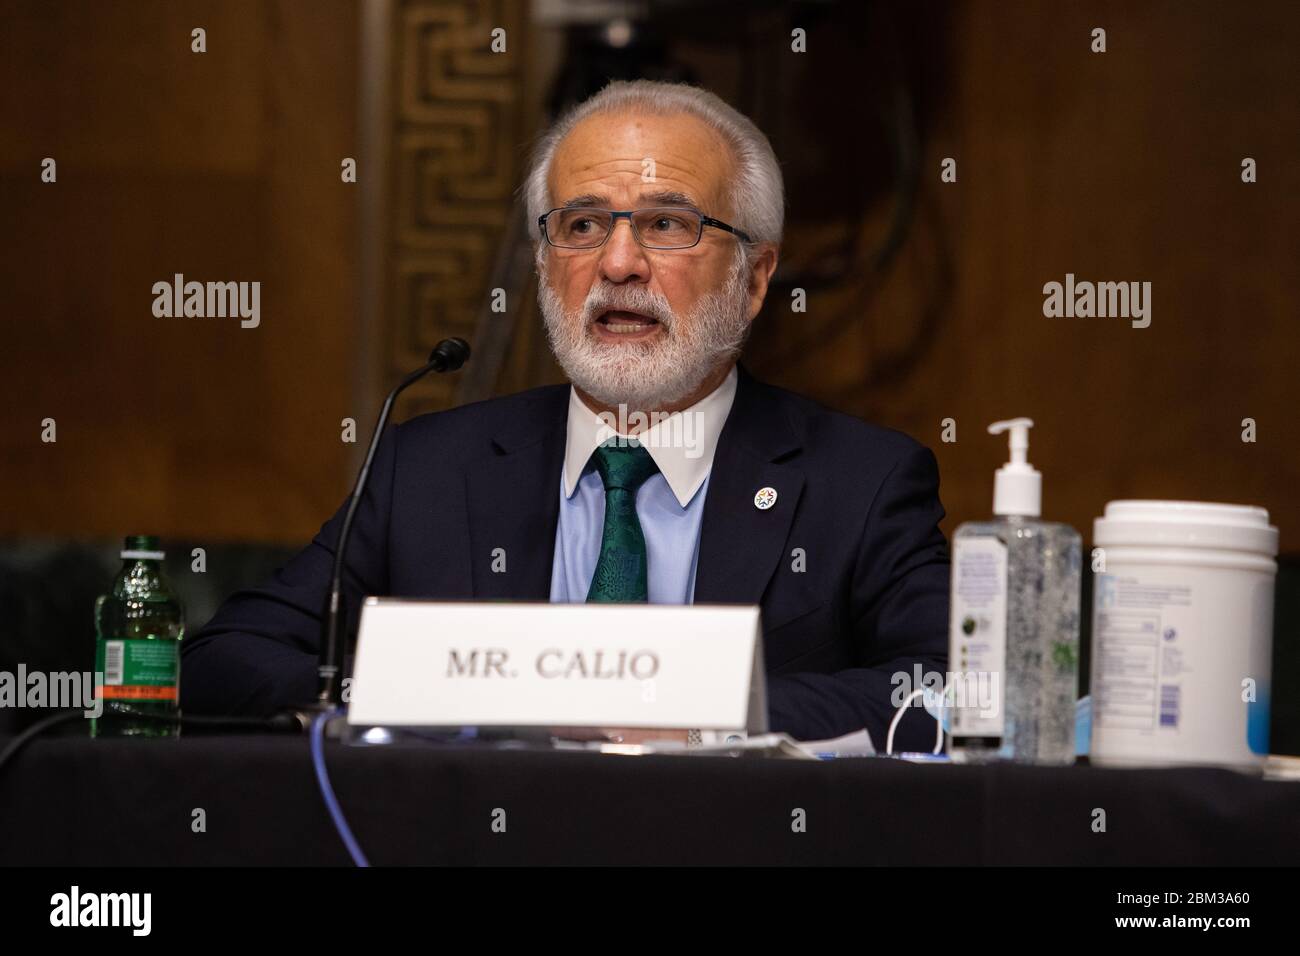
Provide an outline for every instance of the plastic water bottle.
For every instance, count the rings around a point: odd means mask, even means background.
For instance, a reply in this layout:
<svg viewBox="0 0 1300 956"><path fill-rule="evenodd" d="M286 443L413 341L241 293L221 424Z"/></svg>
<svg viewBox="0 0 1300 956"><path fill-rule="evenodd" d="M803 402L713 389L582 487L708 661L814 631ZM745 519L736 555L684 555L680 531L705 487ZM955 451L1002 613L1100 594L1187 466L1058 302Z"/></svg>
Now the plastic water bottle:
<svg viewBox="0 0 1300 956"><path fill-rule="evenodd" d="M180 644L184 631L184 610L163 576L161 565L164 556L156 536L128 536L121 554L124 564L109 592L97 600L95 610L96 634L96 673L103 673L103 716L92 721L91 736L129 736L174 737L179 734L179 720L149 719L160 717L179 718L179 686Z"/></svg>

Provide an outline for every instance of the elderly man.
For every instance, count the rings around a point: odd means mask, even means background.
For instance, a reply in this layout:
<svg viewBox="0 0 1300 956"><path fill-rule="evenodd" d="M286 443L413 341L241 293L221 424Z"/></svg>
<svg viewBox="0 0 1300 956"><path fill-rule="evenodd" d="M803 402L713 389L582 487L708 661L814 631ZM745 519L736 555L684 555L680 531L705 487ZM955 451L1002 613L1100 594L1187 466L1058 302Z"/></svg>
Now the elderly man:
<svg viewBox="0 0 1300 956"><path fill-rule="evenodd" d="M571 111L541 138L524 189L535 234L540 304L553 352L571 382L420 417L398 426L381 443L368 493L357 515L345 579L351 608L368 594L425 598L760 604L762 611L771 728L804 739L826 738L865 728L882 744L898 676L946 669L948 564L934 455L914 441L754 380L736 361L776 265L784 218L782 174L765 135L715 95L686 85L616 81ZM320 618L342 512L266 586L236 594L185 648L181 702L190 710L252 714L313 697ZM899 743L929 746L934 730L922 717L901 721Z"/></svg>

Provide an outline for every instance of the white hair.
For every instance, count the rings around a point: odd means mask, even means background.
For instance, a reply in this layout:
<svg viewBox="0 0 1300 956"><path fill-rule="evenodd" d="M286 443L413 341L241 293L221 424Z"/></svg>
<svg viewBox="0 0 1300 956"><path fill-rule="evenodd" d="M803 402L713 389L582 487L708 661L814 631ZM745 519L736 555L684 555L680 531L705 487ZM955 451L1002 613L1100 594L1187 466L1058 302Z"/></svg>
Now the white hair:
<svg viewBox="0 0 1300 956"><path fill-rule="evenodd" d="M731 149L738 168L726 195L733 211L729 224L747 233L754 242L782 242L784 220L784 190L781 169L768 139L752 121L709 91L688 84L646 80L612 81L596 94L565 112L537 141L522 189L526 201L529 230L540 258L544 248L536 220L553 206L548 187L548 176L555 153L561 141L579 122L596 113L639 112L655 115L690 114L718 132ZM754 257L753 247L742 244L746 264Z"/></svg>

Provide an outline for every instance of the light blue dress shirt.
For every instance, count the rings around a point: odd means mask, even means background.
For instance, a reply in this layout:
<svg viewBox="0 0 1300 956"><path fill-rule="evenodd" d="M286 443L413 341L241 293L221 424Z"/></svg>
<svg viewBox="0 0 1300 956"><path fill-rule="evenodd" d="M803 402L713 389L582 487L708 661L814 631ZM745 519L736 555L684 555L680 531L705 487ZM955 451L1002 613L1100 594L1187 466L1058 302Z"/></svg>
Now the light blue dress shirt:
<svg viewBox="0 0 1300 956"><path fill-rule="evenodd" d="M693 604L701 526L713 457L721 430L734 398L737 375L734 367L721 385L701 401L638 435L660 469L637 490L636 509L647 547L648 602L656 604ZM556 603L585 602L599 555L605 510L605 489L589 456L597 446L622 428L609 428L617 422L601 421L571 390L565 465L559 481L560 500L554 553L550 600Z"/></svg>

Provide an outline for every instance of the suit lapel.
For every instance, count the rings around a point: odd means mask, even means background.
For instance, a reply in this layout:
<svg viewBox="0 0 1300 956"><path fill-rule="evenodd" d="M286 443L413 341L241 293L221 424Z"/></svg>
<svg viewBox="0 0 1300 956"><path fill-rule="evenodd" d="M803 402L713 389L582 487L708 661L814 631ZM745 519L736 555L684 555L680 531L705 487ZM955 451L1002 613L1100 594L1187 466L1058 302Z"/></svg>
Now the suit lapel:
<svg viewBox="0 0 1300 956"><path fill-rule="evenodd" d="M493 436L493 454L468 466L465 472L468 526L470 531L472 592L475 599L549 600L559 502L561 471L565 444L568 388L559 387L539 398L528 415Z"/></svg>
<svg viewBox="0 0 1300 956"><path fill-rule="evenodd" d="M696 603L759 603L782 556L804 484L803 470L795 463L802 439L776 394L740 368L735 400L720 437L711 471L704 508L694 599ZM776 491L775 504L763 510L755 505L755 494L766 488Z"/></svg>

